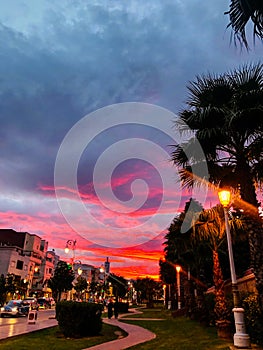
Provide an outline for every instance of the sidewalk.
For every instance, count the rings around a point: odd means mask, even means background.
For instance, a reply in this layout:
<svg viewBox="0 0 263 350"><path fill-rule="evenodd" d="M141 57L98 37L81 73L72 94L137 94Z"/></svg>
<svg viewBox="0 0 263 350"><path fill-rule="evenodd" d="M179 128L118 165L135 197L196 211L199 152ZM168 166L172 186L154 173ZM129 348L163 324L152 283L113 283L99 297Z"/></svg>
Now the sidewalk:
<svg viewBox="0 0 263 350"><path fill-rule="evenodd" d="M129 324L113 319L112 320L104 319L104 322L112 325L117 326L127 332L129 336L119 339L118 339L88 348L83 350L121 350L126 349L132 346L154 339L156 335L148 330L138 326Z"/></svg>
<svg viewBox="0 0 263 350"><path fill-rule="evenodd" d="M128 320L136 320L136 318L126 317L131 315L131 313L143 313L134 309L129 309L129 314L123 314L119 315L119 318L122 318L124 322L121 322L117 319L110 319L104 318L102 322L116 326L128 333L128 336L98 345L88 348L82 350L121 350L126 349L135 345L149 341L155 338L156 336L155 334L148 330L139 326L129 324L125 323L125 319ZM146 319L145 320L158 321L163 319ZM142 318L139 319L142 320Z"/></svg>
<svg viewBox="0 0 263 350"><path fill-rule="evenodd" d="M121 350L126 349L132 346L154 339L156 336L155 334L148 330L139 326L128 324L120 321L116 319L103 319L103 322L116 326L122 329L129 334L128 336L123 338L118 339L98 345L82 350Z"/></svg>

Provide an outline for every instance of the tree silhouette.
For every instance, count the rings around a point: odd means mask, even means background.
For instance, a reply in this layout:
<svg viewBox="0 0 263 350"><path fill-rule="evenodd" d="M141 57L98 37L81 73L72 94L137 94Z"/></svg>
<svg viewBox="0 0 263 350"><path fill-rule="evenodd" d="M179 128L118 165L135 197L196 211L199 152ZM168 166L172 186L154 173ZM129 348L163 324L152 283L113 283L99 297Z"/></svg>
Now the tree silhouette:
<svg viewBox="0 0 263 350"><path fill-rule="evenodd" d="M72 283L75 277L74 272L71 267L67 263L63 261L59 261L56 267L54 272L54 276L48 281L48 285L51 289L53 294L53 296L56 301L60 301L62 292L65 292L72 289L73 286Z"/></svg>

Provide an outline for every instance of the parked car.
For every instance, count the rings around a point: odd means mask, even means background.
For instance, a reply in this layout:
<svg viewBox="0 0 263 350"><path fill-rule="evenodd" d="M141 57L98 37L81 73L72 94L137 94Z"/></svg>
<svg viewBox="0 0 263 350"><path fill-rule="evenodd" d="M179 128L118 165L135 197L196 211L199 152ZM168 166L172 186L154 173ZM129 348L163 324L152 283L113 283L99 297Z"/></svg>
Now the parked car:
<svg viewBox="0 0 263 350"><path fill-rule="evenodd" d="M8 317L15 316L13 317L23 316L27 316L30 308L29 305L22 300L10 300L5 306L1 307L1 317L10 316Z"/></svg>
<svg viewBox="0 0 263 350"><path fill-rule="evenodd" d="M34 297L28 297L24 299L23 300L24 304L28 305L31 310L38 310L39 306L36 298Z"/></svg>
<svg viewBox="0 0 263 350"><path fill-rule="evenodd" d="M51 308L51 304L47 299L43 297L44 298L38 298L37 301L39 308L40 309L49 309Z"/></svg>

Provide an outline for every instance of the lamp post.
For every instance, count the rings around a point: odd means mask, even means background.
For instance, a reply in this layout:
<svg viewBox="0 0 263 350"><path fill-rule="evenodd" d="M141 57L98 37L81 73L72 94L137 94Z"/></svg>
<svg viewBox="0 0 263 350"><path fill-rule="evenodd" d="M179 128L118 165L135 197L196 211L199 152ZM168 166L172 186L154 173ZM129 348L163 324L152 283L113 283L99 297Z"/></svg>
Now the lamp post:
<svg viewBox="0 0 263 350"><path fill-rule="evenodd" d="M75 260L74 264L76 265L80 265L79 266L77 270L78 276L80 276L81 275L83 271L82 268L82 264L80 260Z"/></svg>
<svg viewBox="0 0 263 350"><path fill-rule="evenodd" d="M128 281L128 292L129 290L128 297L128 301L131 301L133 304L133 283L130 281Z"/></svg>
<svg viewBox="0 0 263 350"><path fill-rule="evenodd" d="M164 284L163 287L163 294L164 304L164 308L166 305L166 284Z"/></svg>
<svg viewBox="0 0 263 350"><path fill-rule="evenodd" d="M67 240L65 249L65 253L68 254L71 249L73 253L72 259L71 257L72 266L72 268L74 263L75 257L76 241L77 240Z"/></svg>
<svg viewBox="0 0 263 350"><path fill-rule="evenodd" d="M68 240L67 240L65 248L65 253L68 254L71 249L73 254L71 259L72 270L74 271L75 252L76 246L76 240L70 240L72 239ZM67 297L68 300L71 300L73 296L73 289L74 291L73 287L72 289Z"/></svg>
<svg viewBox="0 0 263 350"><path fill-rule="evenodd" d="M105 293L105 289L106 285L105 287L106 274L104 265L102 264L99 270L102 275L103 273L103 292L102 297L104 300Z"/></svg>
<svg viewBox="0 0 263 350"><path fill-rule="evenodd" d="M77 293L76 292L77 298L77 300L81 300L82 296L82 291L78 289L78 290L75 289L76 285L76 282L78 282L78 277L80 277L83 271L82 268L82 264L80 260L76 260L75 259L74 264L72 267L74 272L75 280L73 281L76 281L74 285L74 289ZM75 266L77 270L77 275L76 277L75 270ZM73 295L73 290L72 293Z"/></svg>
<svg viewBox="0 0 263 350"><path fill-rule="evenodd" d="M236 333L234 335L234 345L238 348L246 348L250 347L250 340L249 336L246 332L244 318L244 309L240 307L239 293L238 288L236 276L235 267L233 256L232 243L228 215L228 211L229 205L231 201L231 193L228 189L223 189L218 192L219 199L224 211L225 225L227 240L229 259L231 276L232 290L234 306L233 310L235 323L235 329Z"/></svg>
<svg viewBox="0 0 263 350"><path fill-rule="evenodd" d="M177 292L178 296L178 310L181 309L181 300L180 285L180 275L181 267L180 265L176 265L177 277L177 286L178 294Z"/></svg>

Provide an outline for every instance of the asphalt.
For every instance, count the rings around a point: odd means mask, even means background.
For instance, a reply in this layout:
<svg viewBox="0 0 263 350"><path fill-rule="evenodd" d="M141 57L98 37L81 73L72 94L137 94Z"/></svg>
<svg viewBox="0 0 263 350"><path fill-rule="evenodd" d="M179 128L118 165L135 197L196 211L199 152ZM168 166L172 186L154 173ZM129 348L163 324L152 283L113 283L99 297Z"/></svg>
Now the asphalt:
<svg viewBox="0 0 263 350"><path fill-rule="evenodd" d="M128 324L120 321L119 319L123 318L130 319L126 316L130 316L132 314L130 312L136 313L137 311L132 308L128 314L121 314L118 319L113 319L103 318L103 322L109 324L116 326L125 331L129 336L119 338L115 340L91 347L86 349L93 350L122 350L138 344L146 342L155 338L157 336L148 330L143 328L139 326ZM15 323L10 326L10 324L0 326L0 339L5 339L11 337L16 336L43 329L55 326L58 324L57 320L53 317L48 318L40 320L36 320L35 324L29 324L28 321L20 324Z"/></svg>
<svg viewBox="0 0 263 350"><path fill-rule="evenodd" d="M1 325L0 328L0 339L6 339L6 338L24 334L35 331L55 326L59 323L57 321L54 317L49 318L48 317L41 320L36 319L35 324L28 323L28 322L9 324Z"/></svg>

